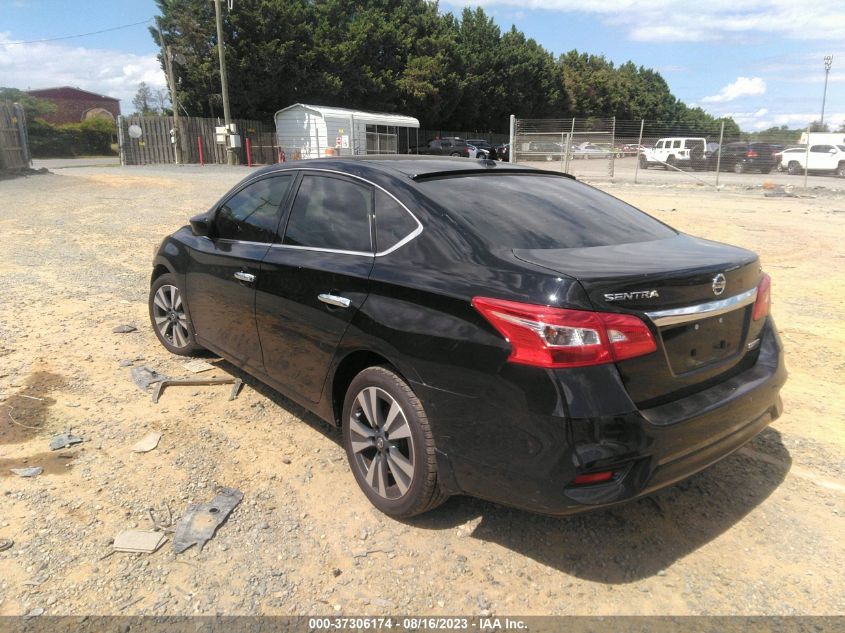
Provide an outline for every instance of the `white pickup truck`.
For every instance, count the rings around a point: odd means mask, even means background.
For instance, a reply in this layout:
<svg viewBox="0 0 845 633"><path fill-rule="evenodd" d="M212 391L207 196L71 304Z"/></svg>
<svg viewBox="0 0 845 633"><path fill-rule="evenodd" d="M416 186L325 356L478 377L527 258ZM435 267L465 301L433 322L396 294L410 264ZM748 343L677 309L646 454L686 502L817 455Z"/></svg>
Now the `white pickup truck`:
<svg viewBox="0 0 845 633"><path fill-rule="evenodd" d="M845 145L817 144L810 146L808 154L806 151L783 153L783 160L788 162L783 167L791 174L803 174L806 168L810 171L824 171L833 173L840 177L845 177ZM807 164L809 155L809 164Z"/></svg>

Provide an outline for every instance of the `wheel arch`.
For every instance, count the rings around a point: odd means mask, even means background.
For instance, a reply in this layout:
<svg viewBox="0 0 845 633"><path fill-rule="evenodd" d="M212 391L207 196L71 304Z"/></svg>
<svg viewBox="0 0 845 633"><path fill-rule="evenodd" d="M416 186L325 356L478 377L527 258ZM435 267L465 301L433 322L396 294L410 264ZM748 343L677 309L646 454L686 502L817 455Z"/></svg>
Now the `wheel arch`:
<svg viewBox="0 0 845 633"><path fill-rule="evenodd" d="M342 413L346 391L354 378L366 368L374 366L387 366L406 382L410 383L409 377L400 367L398 363L394 362L382 353L368 349L357 349L350 351L343 356L337 364L331 375L331 381L329 393L332 421L338 427L342 426Z"/></svg>

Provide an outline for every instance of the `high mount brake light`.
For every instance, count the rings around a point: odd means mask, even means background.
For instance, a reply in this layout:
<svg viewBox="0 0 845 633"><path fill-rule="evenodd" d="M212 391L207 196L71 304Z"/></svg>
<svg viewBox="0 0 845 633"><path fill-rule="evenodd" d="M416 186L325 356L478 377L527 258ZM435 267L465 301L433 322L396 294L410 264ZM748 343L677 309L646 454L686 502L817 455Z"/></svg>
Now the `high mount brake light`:
<svg viewBox="0 0 845 633"><path fill-rule="evenodd" d="M770 313L771 295L771 279L769 275L764 273L757 289L757 295L754 306L753 313L753 320L757 321L766 316Z"/></svg>
<svg viewBox="0 0 845 633"><path fill-rule="evenodd" d="M549 368L577 367L615 362L647 354L656 350L656 344L646 324L637 317L630 315L566 309L475 296L471 303L511 345L510 362Z"/></svg>

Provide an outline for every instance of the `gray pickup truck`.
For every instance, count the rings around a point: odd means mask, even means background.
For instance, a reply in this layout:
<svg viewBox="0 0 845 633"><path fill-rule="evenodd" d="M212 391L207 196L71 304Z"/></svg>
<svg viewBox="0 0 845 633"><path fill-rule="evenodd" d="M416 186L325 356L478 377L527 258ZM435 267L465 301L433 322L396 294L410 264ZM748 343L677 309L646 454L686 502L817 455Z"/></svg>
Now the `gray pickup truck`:
<svg viewBox="0 0 845 633"><path fill-rule="evenodd" d="M409 148L408 154L434 155L468 157L470 156L470 150L466 140L455 137L446 138L431 139L425 145Z"/></svg>

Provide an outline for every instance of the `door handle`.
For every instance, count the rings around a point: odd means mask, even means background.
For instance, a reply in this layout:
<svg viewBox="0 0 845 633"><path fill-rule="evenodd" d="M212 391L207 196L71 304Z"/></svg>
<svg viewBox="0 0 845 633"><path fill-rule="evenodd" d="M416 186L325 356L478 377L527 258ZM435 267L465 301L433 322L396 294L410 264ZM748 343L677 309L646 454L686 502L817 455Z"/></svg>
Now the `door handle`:
<svg viewBox="0 0 845 633"><path fill-rule="evenodd" d="M318 295L318 299L322 302L330 305L342 308L348 308L351 304L350 299L340 296L327 293L322 293Z"/></svg>
<svg viewBox="0 0 845 633"><path fill-rule="evenodd" d="M255 280L255 275L253 274L247 273L243 271L235 272L233 276L236 280L249 283L253 283Z"/></svg>

